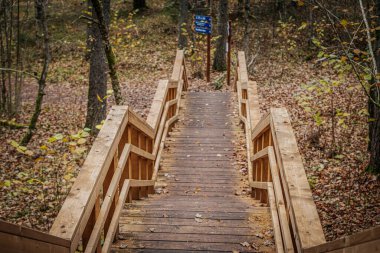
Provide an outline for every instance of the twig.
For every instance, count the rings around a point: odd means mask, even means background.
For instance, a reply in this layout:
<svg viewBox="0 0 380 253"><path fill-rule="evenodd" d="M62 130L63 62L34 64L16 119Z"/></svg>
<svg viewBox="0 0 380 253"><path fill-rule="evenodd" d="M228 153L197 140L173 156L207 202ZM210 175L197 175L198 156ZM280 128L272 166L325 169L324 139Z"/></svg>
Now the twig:
<svg viewBox="0 0 380 253"><path fill-rule="evenodd" d="M6 71L19 73L27 75L32 77L36 79L37 80L39 80L38 76L35 74L24 71L14 69L8 68L0 68L0 71Z"/></svg>

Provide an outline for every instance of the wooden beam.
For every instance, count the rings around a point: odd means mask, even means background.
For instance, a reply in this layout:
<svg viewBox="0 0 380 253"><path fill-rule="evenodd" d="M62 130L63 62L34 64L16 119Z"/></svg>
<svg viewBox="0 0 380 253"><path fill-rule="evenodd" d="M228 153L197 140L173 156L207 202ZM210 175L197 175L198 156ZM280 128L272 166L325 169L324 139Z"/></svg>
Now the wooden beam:
<svg viewBox="0 0 380 253"><path fill-rule="evenodd" d="M260 106L258 92L257 87L257 83L252 81L249 81L248 86L248 96L249 110L248 108L249 114L249 116L251 128L253 130L260 121L262 116L260 112Z"/></svg>
<svg viewBox="0 0 380 253"><path fill-rule="evenodd" d="M10 253L22 253L26 252L35 253L45 252L60 253L69 253L71 244L70 240L65 239L61 238L39 231L18 225L9 223L4 221L0 221L0 248Z"/></svg>
<svg viewBox="0 0 380 253"><path fill-rule="evenodd" d="M243 51L239 51L238 54L238 58L239 70L240 74L239 76L239 80L243 85L247 85L249 80L248 75L247 67L246 62L245 54Z"/></svg>
<svg viewBox="0 0 380 253"><path fill-rule="evenodd" d="M251 185L249 186L257 189L262 189L267 190L268 182L254 181L252 181L249 184Z"/></svg>
<svg viewBox="0 0 380 253"><path fill-rule="evenodd" d="M155 133L157 132L165 105L166 98L168 90L168 80L160 80L150 109L147 119L147 123L154 129Z"/></svg>
<svg viewBox="0 0 380 253"><path fill-rule="evenodd" d="M182 65L184 61L184 51L182 50L177 50L176 56L175 60L172 74L170 79L169 84L175 82L173 83L177 83L180 81L181 77L181 75L180 77Z"/></svg>
<svg viewBox="0 0 380 253"><path fill-rule="evenodd" d="M315 204L313 200L310 188L303 165L301 156L299 152L295 136L291 125L290 118L285 108L271 108L271 127L274 143L277 161L280 170L280 174L283 182L283 186L291 221L293 233L295 237L298 252L302 252L303 249L322 244L326 242Z"/></svg>
<svg viewBox="0 0 380 253"><path fill-rule="evenodd" d="M155 156L152 154L137 147L133 145L131 145L131 152L141 157L143 157L150 160L155 160Z"/></svg>
<svg viewBox="0 0 380 253"><path fill-rule="evenodd" d="M143 119L130 109L128 111L128 122L132 124L136 128L143 133L153 139L155 135L155 130Z"/></svg>
<svg viewBox="0 0 380 253"><path fill-rule="evenodd" d="M123 172L126 166L131 148L131 144L126 144L124 148L117 166L117 168L113 176L109 186L107 192L104 196L99 215L97 219L86 248L85 249L85 253L95 252L98 245L101 234L103 228L109 213L111 206L113 200L118 189L120 179Z"/></svg>
<svg viewBox="0 0 380 253"><path fill-rule="evenodd" d="M271 182L268 182L267 185L268 191L268 195L272 220L274 236L276 248L276 252L279 253L283 253L284 251L283 243L280 226L278 213L277 211L274 194L273 190L273 186Z"/></svg>
<svg viewBox="0 0 380 253"><path fill-rule="evenodd" d="M266 147L262 149L251 157L251 161L257 161L255 160L263 158L267 156L268 156L268 148L270 147Z"/></svg>
<svg viewBox="0 0 380 253"><path fill-rule="evenodd" d="M105 236L104 244L103 245L102 249L102 253L108 253L110 250L110 248L114 239L115 234L119 223L119 219L125 202L127 198L130 187L130 181L126 179L123 183L122 189L121 189L118 203L116 205L114 215L112 218L108 232Z"/></svg>
<svg viewBox="0 0 380 253"><path fill-rule="evenodd" d="M333 241L328 242L324 244L312 247L304 250L304 253L308 253L331 252L357 252L361 253L370 252L380 252L380 226L376 226L378 227L371 228L358 233L353 234Z"/></svg>
<svg viewBox="0 0 380 253"><path fill-rule="evenodd" d="M49 233L55 236L70 240L72 243L71 248L72 252L76 249L82 234L92 211L106 175L112 161L120 140L128 121L128 106L113 106L90 151L72 187L70 192L63 205Z"/></svg>
<svg viewBox="0 0 380 253"><path fill-rule="evenodd" d="M270 127L270 121L271 117L270 113L267 113L256 125L253 129L251 134L252 140L254 140L260 136L260 134L261 134Z"/></svg>
<svg viewBox="0 0 380 253"><path fill-rule="evenodd" d="M132 179L128 180L130 181L130 187L141 187L154 186L155 184L155 180L141 180Z"/></svg>
<svg viewBox="0 0 380 253"><path fill-rule="evenodd" d="M269 146L268 149L268 154L269 164L272 176L275 198L275 202L278 213L281 230L285 252L295 252L293 244L289 225L288 214L286 210L281 183L274 151L273 147Z"/></svg>

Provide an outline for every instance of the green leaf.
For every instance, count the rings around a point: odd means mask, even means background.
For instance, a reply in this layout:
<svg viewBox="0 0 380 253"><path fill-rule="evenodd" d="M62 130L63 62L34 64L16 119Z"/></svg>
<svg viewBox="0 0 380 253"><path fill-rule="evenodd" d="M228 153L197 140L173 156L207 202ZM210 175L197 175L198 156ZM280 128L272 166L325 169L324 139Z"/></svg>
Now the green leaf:
<svg viewBox="0 0 380 253"><path fill-rule="evenodd" d="M86 143L86 139L82 138L81 138L76 142L80 145L81 145L85 143Z"/></svg>
<svg viewBox="0 0 380 253"><path fill-rule="evenodd" d="M83 138L85 138L89 136L90 134L87 132L83 132L79 135Z"/></svg>
<svg viewBox="0 0 380 253"><path fill-rule="evenodd" d="M90 128L84 128L83 131L88 132L92 131L91 130Z"/></svg>
<svg viewBox="0 0 380 253"><path fill-rule="evenodd" d="M18 149L24 152L27 150L27 147L23 146L18 146Z"/></svg>
<svg viewBox="0 0 380 253"><path fill-rule="evenodd" d="M96 129L101 130L102 126L102 124L98 124L100 125L96 125Z"/></svg>
<svg viewBox="0 0 380 253"><path fill-rule="evenodd" d="M63 139L63 135L61 134L57 134L53 137L57 140L62 140Z"/></svg>
<svg viewBox="0 0 380 253"><path fill-rule="evenodd" d="M10 143L10 145L16 148L20 146L19 145L16 141L12 140Z"/></svg>
<svg viewBox="0 0 380 253"><path fill-rule="evenodd" d="M11 181L9 180L5 180L4 182L4 186L9 187L11 186Z"/></svg>
<svg viewBox="0 0 380 253"><path fill-rule="evenodd" d="M340 24L344 27L346 27L348 25L348 21L346 19L342 19L340 22Z"/></svg>

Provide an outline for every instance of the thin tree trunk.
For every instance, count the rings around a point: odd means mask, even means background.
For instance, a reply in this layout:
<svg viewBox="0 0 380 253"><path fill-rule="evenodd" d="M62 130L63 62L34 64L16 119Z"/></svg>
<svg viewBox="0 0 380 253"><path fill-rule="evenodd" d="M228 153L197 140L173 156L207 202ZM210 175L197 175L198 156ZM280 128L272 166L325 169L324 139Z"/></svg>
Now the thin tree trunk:
<svg viewBox="0 0 380 253"><path fill-rule="evenodd" d="M102 37L105 52L108 64L109 72L116 103L118 105L123 103L123 99L121 94L121 90L116 69L116 57L113 51L112 46L110 42L109 36L109 32L107 28L105 19L103 13L101 4L99 0L91 0L94 10L97 16L99 30Z"/></svg>
<svg viewBox="0 0 380 253"><path fill-rule="evenodd" d="M139 9L145 9L147 8L146 1L147 0L133 0L133 8L134 10Z"/></svg>
<svg viewBox="0 0 380 253"><path fill-rule="evenodd" d="M185 35L189 32L188 29L188 1L186 0L180 0L180 8L178 26L178 48L181 49L185 48L187 45L187 35Z"/></svg>
<svg viewBox="0 0 380 253"><path fill-rule="evenodd" d="M227 35L228 13L228 0L220 0L219 3L218 24L217 26L218 30L218 35L219 37L217 41L215 56L213 65L213 69L218 71L222 71L226 70L226 47Z"/></svg>
<svg viewBox="0 0 380 253"><path fill-rule="evenodd" d="M376 174L380 174L380 107L374 103L369 99L368 105L369 117L369 140L370 138L369 147L370 157L369 170ZM380 68L380 31L376 29L376 43L374 48L374 52L376 60L376 65L377 72ZM380 102L379 85L378 81L372 84L370 91L370 95L373 101L376 101L378 105ZM380 0L376 0L376 4L377 26L380 26ZM379 75L379 72L375 73Z"/></svg>
<svg viewBox="0 0 380 253"><path fill-rule="evenodd" d="M85 126L91 129L93 134L97 134L98 130L97 127L106 116L107 99L102 99L106 96L107 90L107 72L108 68L101 34L98 25L92 22L88 26L88 31L87 46L89 50L90 67L89 70L89 83L86 120ZM109 26L110 6L110 0L103 0L103 12L108 26ZM89 8L92 10L92 17L96 17L96 14L92 7L91 1L88 1Z"/></svg>
<svg viewBox="0 0 380 253"><path fill-rule="evenodd" d="M38 82L38 92L35 104L35 110L30 121L27 133L26 133L21 142L21 145L26 145L31 139L36 128L36 126L41 110L43 100L43 96L45 95L44 91L46 86L46 81L50 60L49 39L48 34L48 30L46 18L46 10L47 0L35 0L36 12L36 16L39 29L41 31L43 39L43 57L44 55L43 64L43 68L40 76Z"/></svg>

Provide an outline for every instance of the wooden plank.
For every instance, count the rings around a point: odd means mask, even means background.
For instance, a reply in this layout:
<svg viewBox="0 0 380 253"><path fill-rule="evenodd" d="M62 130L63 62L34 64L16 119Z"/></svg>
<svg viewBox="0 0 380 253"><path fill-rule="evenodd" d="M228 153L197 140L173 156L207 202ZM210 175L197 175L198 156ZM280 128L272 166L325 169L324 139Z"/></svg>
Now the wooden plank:
<svg viewBox="0 0 380 253"><path fill-rule="evenodd" d="M3 232L0 232L0 248L5 251L1 252L12 253L26 253L24 252L33 253L39 253L43 252L56 253L70 253L70 247L68 246L57 245L50 243L48 238L52 238L51 235L45 234L48 237L43 241L37 240L26 237L21 236L7 233Z"/></svg>
<svg viewBox="0 0 380 253"><path fill-rule="evenodd" d="M4 233L5 234L12 235L37 241L45 242L48 243L65 247L70 247L70 241L66 239L54 236L43 232L26 227L14 224L4 221L0 220L0 232ZM2 241L1 238L0 241Z"/></svg>
<svg viewBox="0 0 380 253"><path fill-rule="evenodd" d="M130 187L141 187L154 186L154 185L156 181L154 180L143 180L129 179L130 183Z"/></svg>
<svg viewBox="0 0 380 253"><path fill-rule="evenodd" d="M260 112L260 106L258 92L257 87L257 83L252 81L249 81L248 86L248 96L249 116L251 128L254 129L256 126L260 121L262 116Z"/></svg>
<svg viewBox="0 0 380 253"><path fill-rule="evenodd" d="M140 131L141 131L146 135L153 139L155 135L155 130L143 119L129 108L128 113L128 121Z"/></svg>
<svg viewBox="0 0 380 253"><path fill-rule="evenodd" d="M181 78L180 74L181 74L182 65L184 61L184 51L182 50L177 50L176 56L172 73L169 83L177 83L179 82Z"/></svg>
<svg viewBox="0 0 380 253"><path fill-rule="evenodd" d="M102 253L108 253L110 249L112 243L117 229L119 225L119 220L122 209L127 198L130 186L130 184L129 180L124 180L122 188L120 192L119 201L116 205L114 215L112 218L110 225L109 230L105 237L104 242L102 249Z"/></svg>
<svg viewBox="0 0 380 253"><path fill-rule="evenodd" d="M275 198L273 190L273 184L269 182L268 184L267 182L268 188L268 195L272 220L274 235L276 247L276 251L277 253L281 253L285 252L284 250L282 237L279 220L278 212L276 206Z"/></svg>
<svg viewBox="0 0 380 253"><path fill-rule="evenodd" d="M152 179L152 180L156 181L157 176L160 164L162 153L165 145L165 141L169 128L169 126L175 122L177 119L178 121L178 115L177 115L173 117L166 122L165 127L158 152L156 158L153 172Z"/></svg>
<svg viewBox="0 0 380 253"><path fill-rule="evenodd" d="M279 221L281 226L281 230L284 246L286 252L294 252L294 248L291 235L288 218L288 213L287 215L284 199L281 185L280 176L278 172L278 168L273 147L268 147L268 152L269 164L272 176L276 207L278 211Z"/></svg>
<svg viewBox="0 0 380 253"><path fill-rule="evenodd" d="M168 91L168 80L160 80L158 84L154 98L148 115L147 118L147 122L155 131L156 134L157 132L165 105L166 98Z"/></svg>
<svg viewBox="0 0 380 253"><path fill-rule="evenodd" d="M50 234L59 237L67 239L72 241L72 246L71 251L75 250L89 218L101 188L108 169L112 161L120 139L128 122L128 106L113 106L89 153L72 188L50 230Z"/></svg>
<svg viewBox="0 0 380 253"><path fill-rule="evenodd" d="M260 189L268 190L267 189L267 184L268 186L267 182L254 181L250 181L252 182L249 182L249 186L253 188Z"/></svg>
<svg viewBox="0 0 380 253"><path fill-rule="evenodd" d="M135 146L136 145L131 145L130 147L130 151L135 154L141 157L143 157L150 160L155 160L155 156L152 154L142 149Z"/></svg>
<svg viewBox="0 0 380 253"><path fill-rule="evenodd" d="M332 251L343 252L362 252L360 253L369 252L380 252L380 242L379 244L380 236L380 226L376 226L378 227L371 228L355 234L348 236L332 241L328 242L324 244L312 247L304 250L305 253L334 252ZM373 248L371 242L377 242L377 248ZM359 246L354 249L359 249L356 251L352 251L352 250L354 246ZM342 251L336 251L341 249ZM352 249L347 249L351 247ZM371 248L366 248L370 246ZM344 249L347 251L342 250Z"/></svg>
<svg viewBox="0 0 380 253"><path fill-rule="evenodd" d="M253 129L251 134L252 140L253 140L257 139L260 135L261 134L265 131L270 127L271 117L270 113L267 113L256 125Z"/></svg>
<svg viewBox="0 0 380 253"><path fill-rule="evenodd" d="M251 161L255 161L257 160L268 156L268 147L264 147L266 148L262 149L258 152L252 156Z"/></svg>
<svg viewBox="0 0 380 253"><path fill-rule="evenodd" d="M131 144L126 144L121 155L121 158L118 163L117 168L112 178L112 180L108 188L107 192L104 196L99 215L97 219L86 248L85 249L85 253L95 252L96 248L98 245L102 230L105 224L105 222L109 212L116 193L119 185L120 179L124 169L126 166L131 148Z"/></svg>
<svg viewBox="0 0 380 253"><path fill-rule="evenodd" d="M304 249L325 243L325 239L319 217L312 196L310 188L303 165L301 156L299 152L295 136L291 125L290 118L285 108L271 108L271 128L274 141L276 154L281 176L285 185L283 184L292 226L293 234L297 235L295 239L297 245L297 249L300 253Z"/></svg>
<svg viewBox="0 0 380 253"><path fill-rule="evenodd" d="M248 72L247 70L245 54L243 51L239 51L238 54L239 74L240 73L239 77L239 81L244 85L247 85L249 80L248 76ZM244 87L243 85L242 87Z"/></svg>

